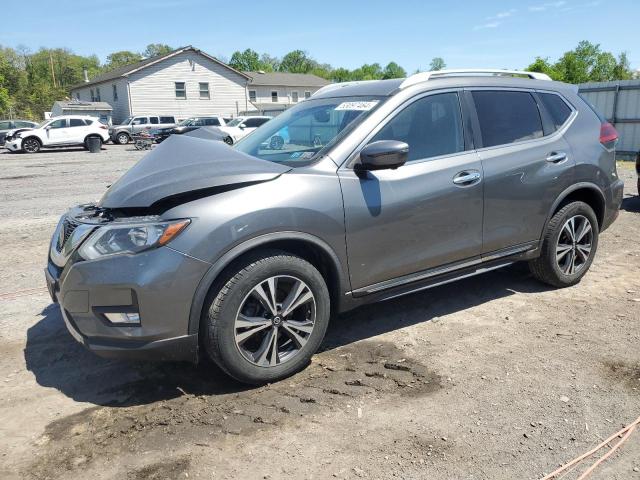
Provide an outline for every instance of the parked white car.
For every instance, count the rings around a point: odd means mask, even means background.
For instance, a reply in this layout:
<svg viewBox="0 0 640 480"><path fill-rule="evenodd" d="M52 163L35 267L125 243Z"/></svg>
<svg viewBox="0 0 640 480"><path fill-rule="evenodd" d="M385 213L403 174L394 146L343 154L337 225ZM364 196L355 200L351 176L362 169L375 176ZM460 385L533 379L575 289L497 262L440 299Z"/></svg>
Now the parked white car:
<svg viewBox="0 0 640 480"><path fill-rule="evenodd" d="M5 142L5 147L12 152L23 151L29 153L35 153L45 148L68 146L84 146L88 149L88 138L97 137L103 143L109 140L108 127L94 117L86 116L60 116L45 121L34 129L22 130L16 133L8 132Z"/></svg>
<svg viewBox="0 0 640 480"><path fill-rule="evenodd" d="M253 131L260 126L269 121L272 117L262 116L242 116L234 118L224 126L218 128L225 135L224 140L227 144L232 145Z"/></svg>

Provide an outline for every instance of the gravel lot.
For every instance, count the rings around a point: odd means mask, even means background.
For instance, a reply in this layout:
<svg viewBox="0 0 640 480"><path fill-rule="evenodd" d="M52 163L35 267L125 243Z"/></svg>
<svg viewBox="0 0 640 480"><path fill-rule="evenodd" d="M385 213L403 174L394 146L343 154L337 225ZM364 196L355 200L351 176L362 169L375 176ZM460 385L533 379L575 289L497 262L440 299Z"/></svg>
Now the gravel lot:
<svg viewBox="0 0 640 480"><path fill-rule="evenodd" d="M108 146L97 156L78 149L29 155L12 155L0 150L0 246L5 254L0 257L0 478L128 479L231 478L253 479L278 478L535 479L584 452L640 416L640 204L631 163L618 168L628 187L619 219L603 236L591 271L578 286L553 291L533 280L521 264L385 303L362 308L333 322L322 350L307 369L289 380L252 390L228 380L211 365L127 363L100 359L77 345L65 329L56 306L51 305L42 280L49 238L60 214L70 205L96 200L107 187L143 155L129 146ZM591 478L640 479L640 430Z"/></svg>

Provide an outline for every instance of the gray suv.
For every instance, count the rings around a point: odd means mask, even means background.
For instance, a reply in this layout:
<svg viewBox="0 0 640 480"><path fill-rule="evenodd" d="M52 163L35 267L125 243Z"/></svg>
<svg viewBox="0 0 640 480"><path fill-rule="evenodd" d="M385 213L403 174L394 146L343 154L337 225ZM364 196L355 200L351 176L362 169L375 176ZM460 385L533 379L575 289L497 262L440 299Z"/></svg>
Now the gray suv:
<svg viewBox="0 0 640 480"><path fill-rule="evenodd" d="M613 158L617 134L577 93L575 86L553 82L542 74L500 71L446 71L419 74L403 79L329 85L256 130L233 147L189 134L168 138L113 184L98 203L71 208L62 218L52 238L46 275L51 296L59 302L68 331L80 342L100 356L197 361L202 350L229 375L243 382L257 384L279 380L303 368L321 343L331 317L365 303L390 299L525 260L536 278L558 288L577 284L592 264L600 235L616 218L624 189Z"/></svg>

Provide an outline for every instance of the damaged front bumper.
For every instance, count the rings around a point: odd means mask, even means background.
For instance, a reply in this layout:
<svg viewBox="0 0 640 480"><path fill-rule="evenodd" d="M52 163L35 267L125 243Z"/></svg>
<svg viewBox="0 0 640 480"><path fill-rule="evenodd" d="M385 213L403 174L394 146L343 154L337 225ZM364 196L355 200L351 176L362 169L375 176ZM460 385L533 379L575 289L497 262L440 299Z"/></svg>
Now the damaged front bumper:
<svg viewBox="0 0 640 480"><path fill-rule="evenodd" d="M67 328L75 339L97 354L106 357L151 360L198 361L197 334L188 333L189 315L194 292L210 265L164 246L135 254L121 254L88 261L78 257L78 248L93 230L113 221L93 206L85 206L73 209L62 218L51 243L48 265L45 271L47 286L54 302L58 303Z"/></svg>

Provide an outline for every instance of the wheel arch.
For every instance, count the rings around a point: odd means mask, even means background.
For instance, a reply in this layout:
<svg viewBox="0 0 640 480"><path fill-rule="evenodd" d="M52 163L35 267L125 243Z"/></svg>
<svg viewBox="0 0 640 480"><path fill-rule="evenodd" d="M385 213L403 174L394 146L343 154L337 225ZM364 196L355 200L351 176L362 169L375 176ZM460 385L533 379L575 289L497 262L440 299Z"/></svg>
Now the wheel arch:
<svg viewBox="0 0 640 480"><path fill-rule="evenodd" d="M313 235L301 232L280 232L257 236L234 247L219 258L209 269L199 284L193 298L189 317L188 334L199 334L201 320L207 299L213 288L217 286L216 282L224 277L226 273L248 255L264 250L281 250L302 257L317 268L325 280L331 299L332 311L338 311L342 293L348 290L348 278L335 251L323 240Z"/></svg>
<svg viewBox="0 0 640 480"><path fill-rule="evenodd" d="M564 205L574 201L581 201L587 204L594 210L598 223L598 228L602 230L606 206L606 201L605 196L601 189L595 184L587 182L581 182L571 186L562 192L554 202L546 220L543 232L544 233L550 220Z"/></svg>

